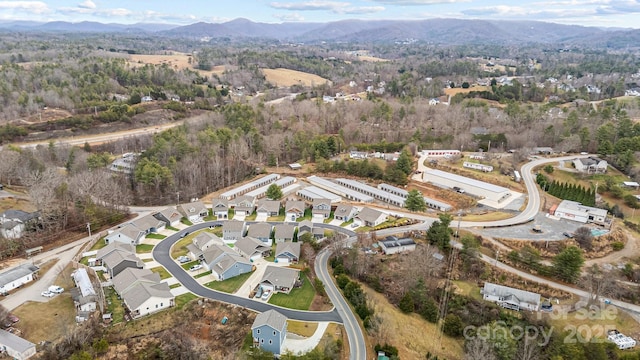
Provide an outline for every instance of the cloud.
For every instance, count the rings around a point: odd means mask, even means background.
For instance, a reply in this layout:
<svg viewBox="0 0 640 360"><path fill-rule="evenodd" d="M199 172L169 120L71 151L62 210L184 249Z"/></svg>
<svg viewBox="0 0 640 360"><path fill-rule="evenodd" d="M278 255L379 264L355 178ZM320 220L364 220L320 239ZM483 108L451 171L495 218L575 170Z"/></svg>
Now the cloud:
<svg viewBox="0 0 640 360"><path fill-rule="evenodd" d="M381 6L371 6L369 7L360 7L346 8L341 11L341 13L348 14L367 14L380 12L385 10L385 8Z"/></svg>
<svg viewBox="0 0 640 360"><path fill-rule="evenodd" d="M458 3L471 2L471 0L371 0L373 1L389 5L415 6L429 5L444 4Z"/></svg>
<svg viewBox="0 0 640 360"><path fill-rule="evenodd" d="M5 10L13 10L22 11L30 13L39 14L50 12L50 10L47 5L47 4L41 1L0 1L0 9Z"/></svg>
<svg viewBox="0 0 640 360"><path fill-rule="evenodd" d="M280 20L280 21L287 22L301 22L305 20L305 18L301 15L297 13L288 13L286 14L274 14L273 17Z"/></svg>
<svg viewBox="0 0 640 360"><path fill-rule="evenodd" d="M330 1L313 0L300 3L291 3L273 2L269 4L272 8L279 9L298 11L312 11L321 10L336 11L339 9L347 7L350 5L349 3Z"/></svg>
<svg viewBox="0 0 640 360"><path fill-rule="evenodd" d="M583 8L579 9L571 8L548 8L544 9L523 7L517 6L497 5L499 6L494 6L475 8L460 11L465 15L469 16L488 17L499 17L507 19L529 19L548 20L551 18L576 18L595 15L595 11L593 9Z"/></svg>
<svg viewBox="0 0 640 360"><path fill-rule="evenodd" d="M91 9L95 9L96 8L96 4L91 0L87 0L79 4L78 5L79 8Z"/></svg>

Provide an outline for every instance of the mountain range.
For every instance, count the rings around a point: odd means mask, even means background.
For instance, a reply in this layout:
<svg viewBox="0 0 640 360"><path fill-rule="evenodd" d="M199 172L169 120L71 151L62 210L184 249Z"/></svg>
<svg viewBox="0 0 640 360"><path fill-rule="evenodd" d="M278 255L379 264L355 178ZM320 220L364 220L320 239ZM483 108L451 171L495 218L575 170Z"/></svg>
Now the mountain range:
<svg viewBox="0 0 640 360"><path fill-rule="evenodd" d="M637 47L640 42L640 29L619 29L590 27L531 21L470 20L452 19L400 20L346 20L324 23L260 23L241 18L223 23L208 23L200 22L184 26L148 23L124 24L89 22L74 23L61 21L42 23L27 21L0 22L0 31L78 32L113 33L143 33L150 35L199 39L269 39L292 42L319 42L323 41L383 43L412 40L440 44L520 44L535 43L565 45L583 45L613 47Z"/></svg>

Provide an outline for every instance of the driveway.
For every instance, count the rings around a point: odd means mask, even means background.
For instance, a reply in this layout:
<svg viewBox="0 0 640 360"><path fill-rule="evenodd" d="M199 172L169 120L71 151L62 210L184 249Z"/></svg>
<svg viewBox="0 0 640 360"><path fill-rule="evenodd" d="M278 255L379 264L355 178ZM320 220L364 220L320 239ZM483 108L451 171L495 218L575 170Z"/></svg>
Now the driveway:
<svg viewBox="0 0 640 360"><path fill-rule="evenodd" d="M260 213L259 215L258 213L255 219L256 222L266 222L268 219L268 214Z"/></svg>
<svg viewBox="0 0 640 360"><path fill-rule="evenodd" d="M264 259L258 259L253 263L256 267L256 269L240 288L234 293L234 295L243 297L248 298L252 289L256 287L259 283L263 276L267 266L275 266L286 267L287 265L267 261Z"/></svg>
<svg viewBox="0 0 640 360"><path fill-rule="evenodd" d="M285 352L289 351L293 354L298 355L302 355L314 349L318 345L326 330L329 324L328 322L319 322L316 330L312 336L307 338L303 337L293 334L288 333L286 338L282 346L282 351Z"/></svg>

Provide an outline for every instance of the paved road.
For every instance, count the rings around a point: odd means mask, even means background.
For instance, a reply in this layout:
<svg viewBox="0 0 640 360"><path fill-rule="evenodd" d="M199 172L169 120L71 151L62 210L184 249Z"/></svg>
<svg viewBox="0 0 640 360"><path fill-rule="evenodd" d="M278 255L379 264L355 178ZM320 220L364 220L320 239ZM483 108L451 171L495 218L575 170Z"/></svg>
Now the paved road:
<svg viewBox="0 0 640 360"><path fill-rule="evenodd" d="M201 285L177 263L170 256L170 252L171 246L181 239L185 233L190 233L194 231L212 226L221 225L221 222L207 222L196 224L164 239L153 248L153 256L156 261L162 265L186 288L190 291L199 296L227 303L241 306L259 312L263 312L269 310L274 309L291 319L305 321L330 321L342 323L342 320L337 309L330 311L304 311L288 309L272 305L267 303L225 293L206 288Z"/></svg>

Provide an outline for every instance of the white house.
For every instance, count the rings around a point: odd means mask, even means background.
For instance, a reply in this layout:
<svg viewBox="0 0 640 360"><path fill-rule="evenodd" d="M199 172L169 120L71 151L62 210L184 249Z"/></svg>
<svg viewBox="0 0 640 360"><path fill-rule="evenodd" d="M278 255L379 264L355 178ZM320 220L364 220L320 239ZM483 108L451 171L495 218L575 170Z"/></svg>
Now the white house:
<svg viewBox="0 0 640 360"><path fill-rule="evenodd" d="M18 288L36 279L38 274L39 268L38 266L28 263L19 265L10 269L0 273L0 294L5 294L10 291L14 289Z"/></svg>
<svg viewBox="0 0 640 360"><path fill-rule="evenodd" d="M0 330L0 349L4 352L10 357L17 360L24 360L29 358L36 354L36 345L28 341L5 330Z"/></svg>
<svg viewBox="0 0 640 360"><path fill-rule="evenodd" d="M180 213L188 220L193 223L197 223L202 222L204 218L208 216L208 210L203 202L199 201L194 201L196 202L192 202L178 205L177 208Z"/></svg>
<svg viewBox="0 0 640 360"><path fill-rule="evenodd" d="M388 236L383 240L379 241L378 244L384 253L388 255L397 253L414 251L416 247L416 244L414 240L410 238L402 238L400 239L394 236Z"/></svg>
<svg viewBox="0 0 640 360"><path fill-rule="evenodd" d="M212 210L213 216L214 216L219 220L227 220L229 215L229 208L228 199L224 198L220 198L216 199L213 199L212 204Z"/></svg>
<svg viewBox="0 0 640 360"><path fill-rule="evenodd" d="M467 162L463 162L463 167L475 170L483 171L484 172L489 172L493 171L493 166L489 165L486 165L478 163Z"/></svg>
<svg viewBox="0 0 640 360"><path fill-rule="evenodd" d="M567 200L563 200L557 207L552 215L562 218L580 222L583 223L594 223L600 225L607 225L607 218L608 210L586 206L585 206L578 202Z"/></svg>
<svg viewBox="0 0 640 360"><path fill-rule="evenodd" d="M28 226L29 222L37 222L40 217L38 212L29 213L21 210L16 210L10 209L0 214L0 235L5 238L10 239L16 239L21 237Z"/></svg>
<svg viewBox="0 0 640 360"><path fill-rule="evenodd" d="M590 157L586 158L578 158L573 161L573 163L577 171L587 173L606 173L608 165L607 161L596 157Z"/></svg>
<svg viewBox="0 0 640 360"><path fill-rule="evenodd" d="M246 229L246 225L244 221L231 220L224 223L222 227L223 233L223 241L228 244L233 244L242 237L243 237Z"/></svg>
<svg viewBox="0 0 640 360"><path fill-rule="evenodd" d="M494 302L503 307L518 311L522 309L532 311L538 311L540 307L540 295L535 293L486 282L482 291L484 301L485 300Z"/></svg>
<svg viewBox="0 0 640 360"><path fill-rule="evenodd" d="M354 219L354 223L358 224L359 226L363 226L374 227L379 225L383 223L387 218L387 214L381 212L372 208L364 207Z"/></svg>

